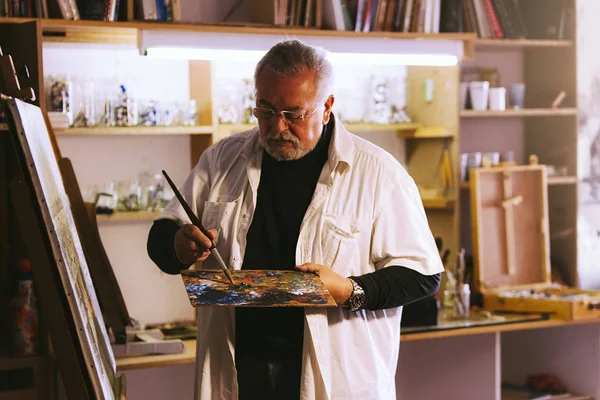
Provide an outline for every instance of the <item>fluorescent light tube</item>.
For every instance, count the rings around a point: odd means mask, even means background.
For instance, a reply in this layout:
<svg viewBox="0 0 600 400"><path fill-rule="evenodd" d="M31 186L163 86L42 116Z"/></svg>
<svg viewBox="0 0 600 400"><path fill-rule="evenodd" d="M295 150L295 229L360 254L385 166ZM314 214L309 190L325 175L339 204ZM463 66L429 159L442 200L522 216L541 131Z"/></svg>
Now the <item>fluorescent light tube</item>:
<svg viewBox="0 0 600 400"><path fill-rule="evenodd" d="M456 66L458 62L458 57L450 54L404 54L360 53L330 52L329 57L332 63L371 65L394 65L417 66ZM150 57L174 59L195 60L257 62L265 53L265 51L257 50L242 50L181 47L150 47L144 50L144 54Z"/></svg>

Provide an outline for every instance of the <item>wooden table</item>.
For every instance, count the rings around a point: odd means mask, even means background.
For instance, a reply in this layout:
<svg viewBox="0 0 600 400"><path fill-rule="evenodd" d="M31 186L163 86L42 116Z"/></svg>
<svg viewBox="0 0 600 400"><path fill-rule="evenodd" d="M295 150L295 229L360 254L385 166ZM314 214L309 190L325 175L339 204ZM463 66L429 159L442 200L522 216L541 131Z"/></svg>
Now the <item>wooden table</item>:
<svg viewBox="0 0 600 400"><path fill-rule="evenodd" d="M466 335L480 335L485 334L540 329L600 322L599 319L575 321L567 321L561 320L550 319L539 321L510 323L499 325L470 327L446 330L405 334L401 334L401 342L468 336ZM117 372L132 370L171 366L194 363L196 350L196 340L184 340L185 348L184 352L177 354L160 355L126 356L117 358Z"/></svg>

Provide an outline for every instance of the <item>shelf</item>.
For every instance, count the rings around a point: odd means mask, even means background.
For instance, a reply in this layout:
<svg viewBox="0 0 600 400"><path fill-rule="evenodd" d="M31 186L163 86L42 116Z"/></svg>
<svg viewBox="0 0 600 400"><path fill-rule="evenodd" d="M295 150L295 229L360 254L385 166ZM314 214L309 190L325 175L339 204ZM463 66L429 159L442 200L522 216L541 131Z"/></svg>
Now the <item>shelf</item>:
<svg viewBox="0 0 600 400"><path fill-rule="evenodd" d="M130 212L116 212L112 214L97 214L96 218L98 222L106 222L129 221L151 221L155 219L161 212L137 211L132 211Z"/></svg>
<svg viewBox="0 0 600 400"><path fill-rule="evenodd" d="M422 200L424 208L427 209L446 210L450 210L454 207L454 203L455 203L453 199L439 198L423 198Z"/></svg>
<svg viewBox="0 0 600 400"><path fill-rule="evenodd" d="M444 33L434 34L391 32L364 32L344 31L291 27L276 27L268 25L254 24L224 24L216 25L166 22L132 21L113 22L53 19L41 19L42 29L45 41L66 41L95 42L108 36L107 30L114 30L118 35L113 34L115 40L137 44L137 30L188 31L192 32L258 34L285 36L313 36L336 37L364 37L410 39L427 39L473 41L477 36L473 33ZM21 21L36 20L32 19L21 18ZM8 18L1 18L1 23Z"/></svg>
<svg viewBox="0 0 600 400"><path fill-rule="evenodd" d="M349 132L357 133L358 132L382 132L386 131L401 132L413 132L421 128L423 128L423 124L413 123L385 124L354 123L353 123L343 124Z"/></svg>
<svg viewBox="0 0 600 400"><path fill-rule="evenodd" d="M8 131L8 125L6 124L0 124L0 131Z"/></svg>
<svg viewBox="0 0 600 400"><path fill-rule="evenodd" d="M468 327L445 330L436 330L428 332L414 333L401 333L401 341L413 341L439 339L496 333L543 329L592 324L598 323L598 319L588 320L568 321L549 319L540 321L507 323L487 326ZM192 364L195 362L196 350L196 340L184 340L185 348L183 352L179 354L151 355L133 356L116 357L116 366L117 372L188 364Z"/></svg>
<svg viewBox="0 0 600 400"><path fill-rule="evenodd" d="M453 136L446 128L434 126L424 126L418 123L385 124L352 123L348 124L343 125L349 132L356 133L383 132L395 132L399 137L404 138L424 139L433 138L448 138ZM217 130L221 133L226 135L232 133L241 132L252 129L257 125L250 124L219 124Z"/></svg>
<svg viewBox="0 0 600 400"><path fill-rule="evenodd" d="M559 108L555 109L549 108L531 108L529 109L509 109L502 111L494 111L488 110L484 111L466 110L461 110L460 113L461 118L501 118L506 117L510 118L517 117L532 117L555 116L577 116L577 108Z"/></svg>
<svg viewBox="0 0 600 400"><path fill-rule="evenodd" d="M139 127L100 127L78 128L54 129L54 133L57 135L66 136L84 136L107 135L182 135L205 134L212 134L215 129L211 126L176 126L172 127L166 126L141 126Z"/></svg>
<svg viewBox="0 0 600 400"><path fill-rule="evenodd" d="M139 211L133 211L129 212L116 212L112 214L97 214L96 217L98 222L138 221L151 221L157 218L160 214L160 212ZM454 200L450 199L438 198L440 199L423 199L423 204L426 209L451 209L454 205Z"/></svg>
<svg viewBox="0 0 600 400"><path fill-rule="evenodd" d="M292 27L278 27L264 24L238 23L214 25L186 23L139 21L117 21L113 22L101 21L51 19L1 17L0 22L19 23L40 20L44 42L97 43L124 44L137 46L138 31L145 30L176 31L218 33L228 33L274 35L278 37L289 36L314 36L348 38L375 38L398 39L457 40L470 43L476 39L476 33L439 33L435 34L394 32L365 32L345 31Z"/></svg>
<svg viewBox="0 0 600 400"><path fill-rule="evenodd" d="M476 39L474 42L476 48L492 48L496 50L501 49L511 49L534 48L565 48L573 46L573 42L569 40L552 40L530 39Z"/></svg>
<svg viewBox="0 0 600 400"><path fill-rule="evenodd" d="M548 181L548 185L573 185L577 184L578 180L576 176L548 176L547 179Z"/></svg>
<svg viewBox="0 0 600 400"><path fill-rule="evenodd" d="M578 180L576 176L548 176L547 181L549 186L560 185L572 185L576 184ZM460 182L460 189L470 189L470 182Z"/></svg>

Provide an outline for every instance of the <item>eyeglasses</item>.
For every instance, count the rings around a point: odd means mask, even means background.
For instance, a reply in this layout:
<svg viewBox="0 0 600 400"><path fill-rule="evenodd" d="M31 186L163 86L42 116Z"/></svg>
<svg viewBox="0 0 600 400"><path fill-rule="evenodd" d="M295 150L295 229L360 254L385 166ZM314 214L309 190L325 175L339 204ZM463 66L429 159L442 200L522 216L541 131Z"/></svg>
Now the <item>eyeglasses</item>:
<svg viewBox="0 0 600 400"><path fill-rule="evenodd" d="M257 107L252 110L253 115L258 119L264 119L264 120L273 118L276 115L278 115L285 119L286 122L293 124L299 124L303 123L306 118L314 114L319 108L314 109L312 112L304 114L304 113L293 111L284 111L276 112L275 110L266 108Z"/></svg>

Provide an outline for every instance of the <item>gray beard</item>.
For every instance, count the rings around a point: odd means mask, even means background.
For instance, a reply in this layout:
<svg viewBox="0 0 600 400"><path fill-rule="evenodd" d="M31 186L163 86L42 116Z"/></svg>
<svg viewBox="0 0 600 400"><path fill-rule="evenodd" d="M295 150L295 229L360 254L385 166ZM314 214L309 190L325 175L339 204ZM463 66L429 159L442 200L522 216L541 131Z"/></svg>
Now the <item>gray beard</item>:
<svg viewBox="0 0 600 400"><path fill-rule="evenodd" d="M281 133L269 133L266 138L261 135L260 136L261 145L269 155L278 161L287 161L300 159L314 149L316 143L312 146L309 147L301 144L297 137L292 134L287 132ZM269 141L274 140L285 140L293 143L294 147L293 149L286 148L282 150L276 145Z"/></svg>

